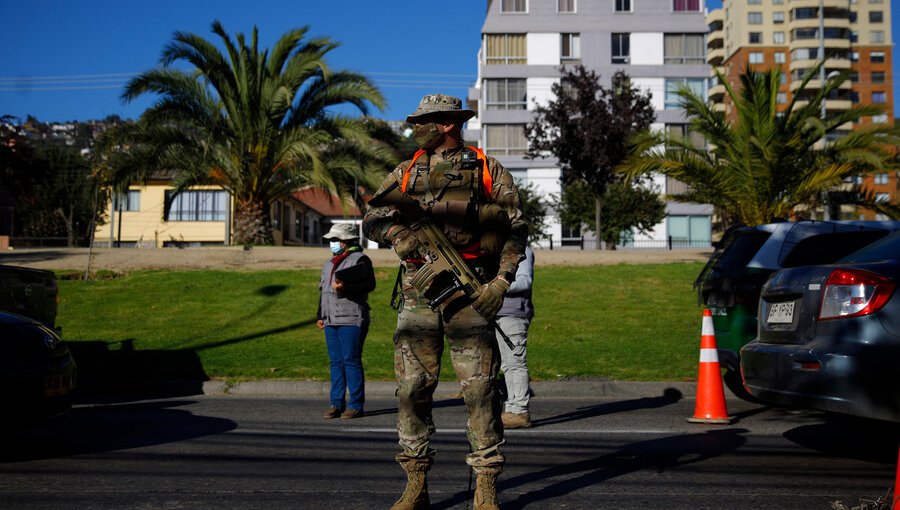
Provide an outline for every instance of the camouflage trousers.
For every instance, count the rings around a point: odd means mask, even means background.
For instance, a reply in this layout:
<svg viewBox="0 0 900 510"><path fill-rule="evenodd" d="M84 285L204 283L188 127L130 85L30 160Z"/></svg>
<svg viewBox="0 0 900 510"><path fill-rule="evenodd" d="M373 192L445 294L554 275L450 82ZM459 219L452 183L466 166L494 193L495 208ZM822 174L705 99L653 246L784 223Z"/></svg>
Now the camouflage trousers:
<svg viewBox="0 0 900 510"><path fill-rule="evenodd" d="M468 305L445 322L439 313L431 310L427 302L409 282L414 271L409 271L403 281L403 301L394 338L394 367L399 388L398 419L398 434L402 452L395 458L408 471L427 471L432 464L435 451L428 446L435 429L432 417L433 395L438 383L445 335L452 361L468 412L468 439L472 448L465 461L478 473L497 474L501 472L505 459L499 448L503 443L503 431L500 416L502 406L496 383L500 360L492 325Z"/></svg>

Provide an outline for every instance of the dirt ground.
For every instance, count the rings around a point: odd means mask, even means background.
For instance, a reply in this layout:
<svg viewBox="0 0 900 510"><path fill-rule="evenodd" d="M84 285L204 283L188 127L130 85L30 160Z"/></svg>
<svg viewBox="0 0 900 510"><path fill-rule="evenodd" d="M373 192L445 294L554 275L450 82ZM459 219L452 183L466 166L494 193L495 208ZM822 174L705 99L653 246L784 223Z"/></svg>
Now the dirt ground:
<svg viewBox="0 0 900 510"><path fill-rule="evenodd" d="M256 270L310 268L319 268L330 253L326 248L290 247L256 247L246 250L241 247L204 247L200 248L106 248L93 250L91 266L91 271L108 270L119 272L138 269L159 269L182 270L220 269ZM546 266L662 263L706 260L712 250L632 251L609 251L551 250L539 249L535 251L536 264ZM86 271L88 266L89 252L87 248L43 248L39 249L13 249L0 252L0 264L14 265L45 269ZM397 258L391 250L383 249L366 250L376 266L391 266L397 264Z"/></svg>

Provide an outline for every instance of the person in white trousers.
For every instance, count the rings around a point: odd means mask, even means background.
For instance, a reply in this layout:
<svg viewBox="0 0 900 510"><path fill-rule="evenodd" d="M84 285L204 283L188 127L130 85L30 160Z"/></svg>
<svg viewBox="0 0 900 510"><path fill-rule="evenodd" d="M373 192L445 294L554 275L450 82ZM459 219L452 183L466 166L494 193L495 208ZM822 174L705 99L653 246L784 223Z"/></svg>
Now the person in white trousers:
<svg viewBox="0 0 900 510"><path fill-rule="evenodd" d="M529 247L525 247L526 258L520 262L515 277L506 294L500 311L496 317L497 324L514 344L514 350L510 348L497 332L501 358L501 370L503 371L507 390L507 398L501 418L505 429L527 428L532 426L529 410L530 387L527 360L527 343L528 329L534 314L532 299L532 286L534 269L534 251Z"/></svg>

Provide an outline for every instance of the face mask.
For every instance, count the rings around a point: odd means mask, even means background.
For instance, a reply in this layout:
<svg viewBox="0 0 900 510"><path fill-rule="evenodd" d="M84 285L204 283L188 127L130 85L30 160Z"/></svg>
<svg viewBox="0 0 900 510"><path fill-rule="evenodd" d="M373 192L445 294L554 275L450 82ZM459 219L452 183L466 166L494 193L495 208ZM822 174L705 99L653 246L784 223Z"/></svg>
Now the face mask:
<svg viewBox="0 0 900 510"><path fill-rule="evenodd" d="M330 242L329 243L329 247L331 251L334 255L336 255L340 254L343 250L339 241L332 241Z"/></svg>
<svg viewBox="0 0 900 510"><path fill-rule="evenodd" d="M434 123L414 125L413 136L421 149L426 150L434 149L442 144L444 135L438 128L437 124Z"/></svg>

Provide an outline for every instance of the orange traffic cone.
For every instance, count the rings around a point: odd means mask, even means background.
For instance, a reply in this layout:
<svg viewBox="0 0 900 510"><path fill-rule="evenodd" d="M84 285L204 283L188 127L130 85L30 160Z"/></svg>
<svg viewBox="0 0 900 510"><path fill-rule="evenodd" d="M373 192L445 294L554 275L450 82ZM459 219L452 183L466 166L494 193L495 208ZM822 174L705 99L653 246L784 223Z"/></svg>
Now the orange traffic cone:
<svg viewBox="0 0 900 510"><path fill-rule="evenodd" d="M728 424L732 422L733 418L728 416L725 403L724 392L711 311L705 308L703 312L698 377L697 395L694 416L686 420L693 423Z"/></svg>

